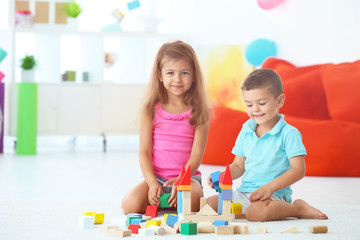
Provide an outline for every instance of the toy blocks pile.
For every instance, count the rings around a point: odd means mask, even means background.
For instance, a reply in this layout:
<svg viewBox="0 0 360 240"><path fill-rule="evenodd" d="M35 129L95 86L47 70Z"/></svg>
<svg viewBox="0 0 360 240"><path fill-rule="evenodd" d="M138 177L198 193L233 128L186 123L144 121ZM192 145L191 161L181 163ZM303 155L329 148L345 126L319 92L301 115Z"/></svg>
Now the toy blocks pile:
<svg viewBox="0 0 360 240"><path fill-rule="evenodd" d="M210 174L215 187L219 193L218 201L219 205L217 212L207 204L207 198L200 198L200 211L196 213L191 213L191 171L190 165L187 170L183 167L179 180L175 183L177 187L177 209L178 215L174 214L165 214L163 220L156 219L158 216L158 206L148 206L144 215L140 214L128 214L126 220L122 219L112 219L112 225L104 225L99 227L100 231L107 232L107 236L120 237L125 237L137 234L145 236L181 233L183 235L195 235L199 233L214 233L218 235L249 234L249 229L247 223L241 222L234 222L233 219L238 215L242 215L242 207L240 203L232 203L233 192L232 191L232 179L229 164L226 169L222 174L220 171ZM79 224L81 228L89 229L94 228L94 224L102 224L104 221L104 213L87 212L79 218ZM309 233L326 233L328 230L327 226L310 226ZM171 195L166 193L159 198L160 202L160 207L165 208L170 207L168 202ZM262 234L268 233L268 229L266 225L259 225L257 233ZM280 233L298 233L296 226L293 226Z"/></svg>

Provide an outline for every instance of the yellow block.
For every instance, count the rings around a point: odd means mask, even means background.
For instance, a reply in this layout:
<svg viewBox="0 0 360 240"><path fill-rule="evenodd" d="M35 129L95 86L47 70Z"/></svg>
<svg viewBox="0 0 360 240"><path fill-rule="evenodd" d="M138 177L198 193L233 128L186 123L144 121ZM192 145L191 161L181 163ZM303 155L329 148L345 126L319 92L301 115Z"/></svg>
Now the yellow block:
<svg viewBox="0 0 360 240"><path fill-rule="evenodd" d="M93 213L93 215L92 215L94 218L94 224L102 224L104 221L104 213Z"/></svg>
<svg viewBox="0 0 360 240"><path fill-rule="evenodd" d="M94 213L97 213L95 212L84 212L84 216L93 216Z"/></svg>
<svg viewBox="0 0 360 240"><path fill-rule="evenodd" d="M161 225L161 220L150 220L146 222L146 225L147 229L150 225L154 225L159 226Z"/></svg>
<svg viewBox="0 0 360 240"><path fill-rule="evenodd" d="M177 185L177 190L180 191L191 191L191 185L179 185L178 187Z"/></svg>
<svg viewBox="0 0 360 240"><path fill-rule="evenodd" d="M222 189L227 189L232 190L232 185L225 184L219 183L219 187Z"/></svg>
<svg viewBox="0 0 360 240"><path fill-rule="evenodd" d="M242 207L241 203L231 203L231 213L234 214L241 214L242 212Z"/></svg>

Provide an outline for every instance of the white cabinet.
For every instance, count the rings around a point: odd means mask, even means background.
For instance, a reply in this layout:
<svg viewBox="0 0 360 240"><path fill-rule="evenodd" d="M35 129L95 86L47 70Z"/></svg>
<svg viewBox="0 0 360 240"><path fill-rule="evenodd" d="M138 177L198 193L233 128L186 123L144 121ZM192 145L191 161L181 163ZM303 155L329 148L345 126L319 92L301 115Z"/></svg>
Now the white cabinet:
<svg viewBox="0 0 360 240"><path fill-rule="evenodd" d="M71 83L49 84L43 83L38 85L38 135L98 135L103 134L107 135L112 134L137 134L139 129L139 124L136 124L138 118L145 87L144 85L101 84L95 84L85 83L81 84Z"/></svg>

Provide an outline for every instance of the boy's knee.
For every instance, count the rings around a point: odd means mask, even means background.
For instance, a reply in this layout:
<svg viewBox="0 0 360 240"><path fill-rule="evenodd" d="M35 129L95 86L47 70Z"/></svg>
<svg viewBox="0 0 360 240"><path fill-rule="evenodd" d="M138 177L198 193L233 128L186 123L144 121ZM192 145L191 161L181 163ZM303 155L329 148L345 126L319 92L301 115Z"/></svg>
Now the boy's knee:
<svg viewBox="0 0 360 240"><path fill-rule="evenodd" d="M265 207L261 204L252 203L247 209L246 212L246 217L248 221L262 222L267 220L266 213L266 207Z"/></svg>

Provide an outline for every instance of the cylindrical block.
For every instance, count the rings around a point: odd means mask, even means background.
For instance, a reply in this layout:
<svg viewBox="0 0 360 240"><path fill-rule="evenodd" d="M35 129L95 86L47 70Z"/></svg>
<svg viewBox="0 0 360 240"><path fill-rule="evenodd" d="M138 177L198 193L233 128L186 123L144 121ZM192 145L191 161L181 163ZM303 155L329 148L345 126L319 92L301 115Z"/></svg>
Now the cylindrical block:
<svg viewBox="0 0 360 240"><path fill-rule="evenodd" d="M25 82L23 83L18 83L18 101L17 108L17 138L16 153L19 155L36 155L37 137L37 83Z"/></svg>
<svg viewBox="0 0 360 240"><path fill-rule="evenodd" d="M317 233L327 233L328 231L328 227L325 225L317 225L313 226L310 226L309 229L310 233L316 234Z"/></svg>

